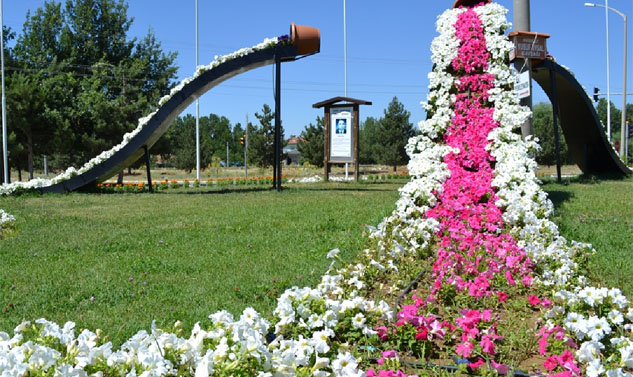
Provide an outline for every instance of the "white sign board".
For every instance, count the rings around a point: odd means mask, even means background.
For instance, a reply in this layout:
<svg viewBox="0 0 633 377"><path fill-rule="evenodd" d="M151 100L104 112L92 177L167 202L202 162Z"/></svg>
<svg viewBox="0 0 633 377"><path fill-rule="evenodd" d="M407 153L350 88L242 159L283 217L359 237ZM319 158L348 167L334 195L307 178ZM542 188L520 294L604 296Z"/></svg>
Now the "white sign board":
<svg viewBox="0 0 633 377"><path fill-rule="evenodd" d="M343 108L331 108L330 125L330 161L335 162L353 162L352 145L352 133L353 129L352 120L353 107L345 107Z"/></svg>
<svg viewBox="0 0 633 377"><path fill-rule="evenodd" d="M530 96L530 78L529 71L525 71L517 75L515 82L515 91L519 99L525 98Z"/></svg>

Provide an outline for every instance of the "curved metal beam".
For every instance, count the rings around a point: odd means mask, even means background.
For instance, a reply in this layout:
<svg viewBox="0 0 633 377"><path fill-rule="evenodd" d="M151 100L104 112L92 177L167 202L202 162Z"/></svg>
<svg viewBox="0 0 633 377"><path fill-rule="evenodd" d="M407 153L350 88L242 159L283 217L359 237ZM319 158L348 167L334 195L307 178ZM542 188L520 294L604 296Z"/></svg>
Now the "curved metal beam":
<svg viewBox="0 0 633 377"><path fill-rule="evenodd" d="M589 174L613 173L630 175L632 171L622 162L608 140L591 100L581 85L569 71L553 61L547 59L533 66L532 78L539 84L553 103L558 103L558 113L561 125L569 151L576 163L584 173ZM550 74L554 76L555 92L552 88Z"/></svg>
<svg viewBox="0 0 633 377"><path fill-rule="evenodd" d="M283 61L292 61L298 55L296 46L290 45L258 51L223 63L210 70L205 72L187 84L178 92L158 109L156 113L137 135L132 138L123 148L106 160L85 172L68 180L49 186L40 188L41 193L62 193L76 190L83 187L89 187L104 181L135 162L143 156L145 147L150 148L168 129L174 119L200 96L221 83L237 75L256 68L275 63L276 59Z"/></svg>

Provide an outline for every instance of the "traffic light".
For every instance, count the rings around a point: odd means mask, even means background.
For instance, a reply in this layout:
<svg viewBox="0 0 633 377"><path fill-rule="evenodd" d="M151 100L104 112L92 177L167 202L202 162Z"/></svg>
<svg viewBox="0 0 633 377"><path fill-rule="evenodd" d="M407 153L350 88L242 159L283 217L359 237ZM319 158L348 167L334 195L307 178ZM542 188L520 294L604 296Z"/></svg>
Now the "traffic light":
<svg viewBox="0 0 633 377"><path fill-rule="evenodd" d="M594 88L593 98L594 102L598 102L599 100L598 98L599 88L595 87Z"/></svg>
<svg viewBox="0 0 633 377"><path fill-rule="evenodd" d="M240 137L240 144L243 145L245 144L245 136L241 136L243 137Z"/></svg>

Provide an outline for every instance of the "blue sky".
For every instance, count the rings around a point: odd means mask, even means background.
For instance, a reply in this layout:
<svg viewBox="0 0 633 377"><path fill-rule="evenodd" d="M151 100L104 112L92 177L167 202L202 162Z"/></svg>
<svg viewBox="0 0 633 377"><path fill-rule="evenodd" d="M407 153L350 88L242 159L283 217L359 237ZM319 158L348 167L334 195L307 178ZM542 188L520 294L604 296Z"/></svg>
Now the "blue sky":
<svg viewBox="0 0 633 377"><path fill-rule="evenodd" d="M286 136L299 133L323 111L311 108L313 103L344 94L343 29L343 0L309 1L272 0L268 1L217 1L199 0L199 38L200 64L208 64L214 57L259 43L265 38L287 34L291 22L318 27L321 31L321 53L302 60L284 64L282 68L282 118ZM426 116L419 103L426 98L428 81L427 75L432 68L430 60L430 43L436 35L435 18L453 4L453 0L347 0L348 69L348 96L371 101L374 105L361 107L361 120L368 116L379 117L395 95L411 113L411 121L415 124ZM551 34L548 44L549 53L561 64L570 68L580 82L590 93L594 86L606 93L605 9L584 7L585 0L531 0L531 30ZM179 79L191 76L195 68L195 0L129 0L128 16L135 18L130 36L143 37L151 27L165 50L178 52ZM214 113L227 116L232 123L243 122L247 113L252 122L255 114L266 103L273 107L273 68L268 66L240 75L211 90L200 99L200 115ZM609 11L610 36L611 92L622 93L623 53L623 18ZM20 34L28 8L34 10L43 5L44 0L4 0L4 23ZM608 0L609 5L630 17L633 13L633 0ZM500 0L500 4L509 9L508 18L512 22L512 0ZM534 102L547 101L546 96L535 87ZM621 107L621 97L613 96L612 102ZM629 69L628 91L633 92ZM629 20L629 45L633 42ZM196 109L192 106L184 112L194 113ZM629 67L633 64L629 47ZM604 0L594 1L604 4Z"/></svg>

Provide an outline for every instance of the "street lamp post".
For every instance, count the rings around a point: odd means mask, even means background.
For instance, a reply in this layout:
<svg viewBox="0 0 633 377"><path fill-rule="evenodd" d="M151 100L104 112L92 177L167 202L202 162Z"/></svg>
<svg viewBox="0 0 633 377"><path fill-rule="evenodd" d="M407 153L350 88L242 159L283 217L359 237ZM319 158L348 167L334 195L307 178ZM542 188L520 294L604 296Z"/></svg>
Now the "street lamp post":
<svg viewBox="0 0 633 377"><path fill-rule="evenodd" d="M600 7L605 8L614 12L619 15L623 18L624 26L624 50L623 85L621 125L620 146L620 157L626 161L626 150L625 146L626 142L626 96L627 74L627 16L623 13L611 7L602 4L590 3L585 3L585 6L590 7Z"/></svg>

